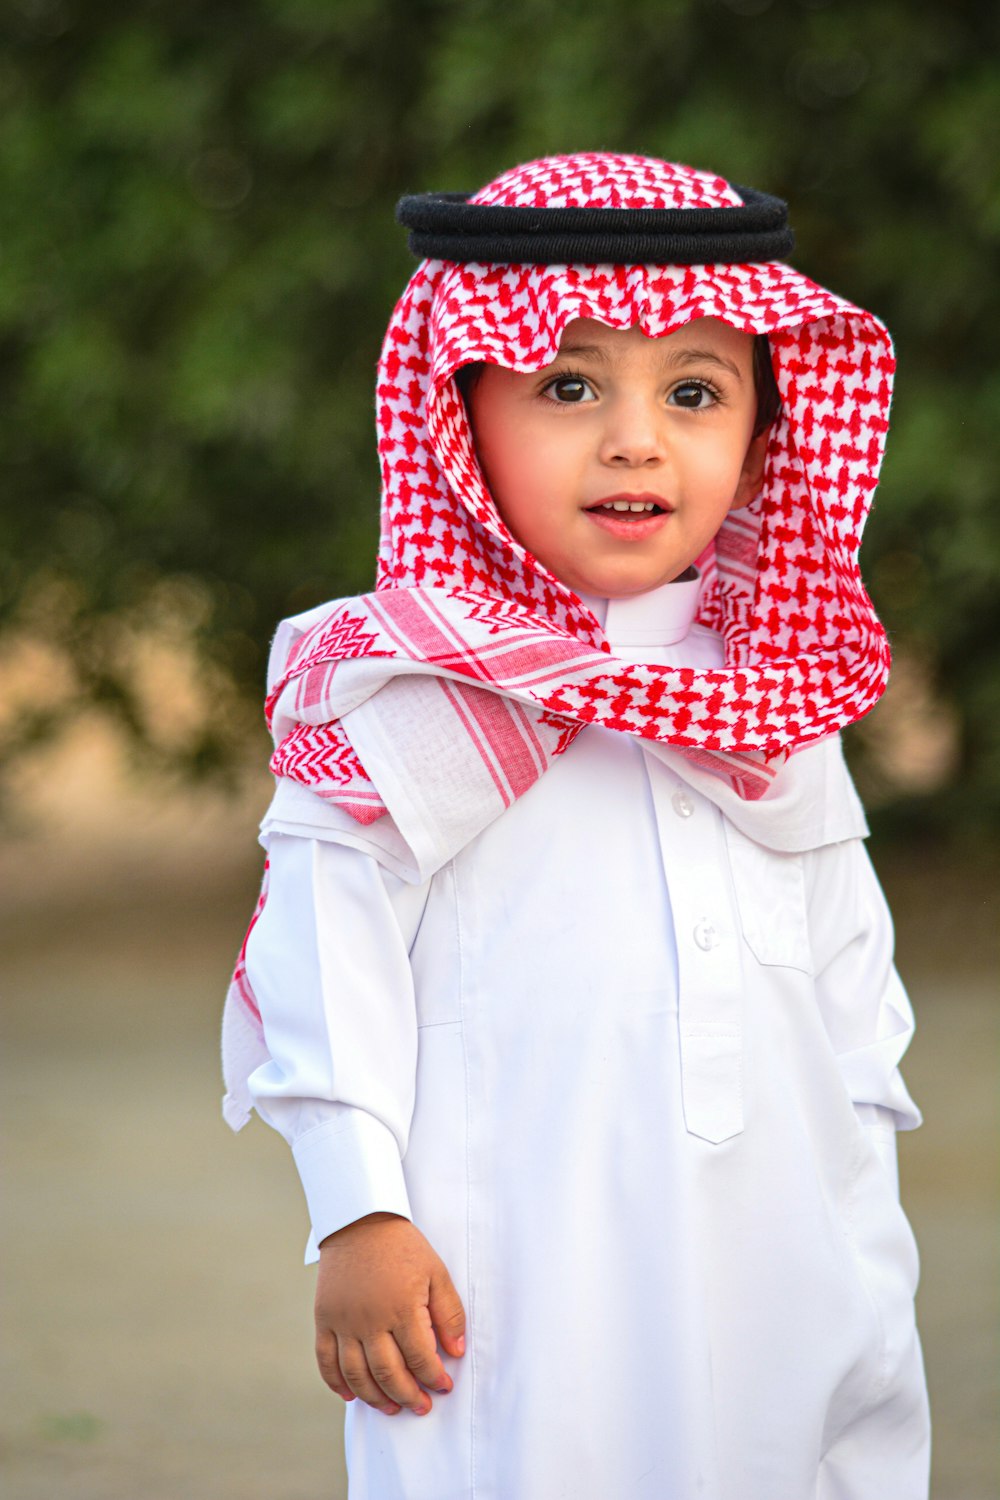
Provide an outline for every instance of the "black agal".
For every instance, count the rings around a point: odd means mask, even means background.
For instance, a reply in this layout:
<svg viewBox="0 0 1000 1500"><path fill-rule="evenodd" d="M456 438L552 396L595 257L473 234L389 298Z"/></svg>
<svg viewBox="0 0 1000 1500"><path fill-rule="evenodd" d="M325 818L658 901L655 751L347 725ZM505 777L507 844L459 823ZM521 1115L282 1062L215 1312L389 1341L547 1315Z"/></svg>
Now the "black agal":
<svg viewBox="0 0 1000 1500"><path fill-rule="evenodd" d="M463 193L428 193L401 197L395 218L409 230L409 249L419 258L464 262L541 264L564 263L636 263L687 264L760 262L785 258L794 246L794 236L787 223L787 203L753 188L732 185L744 202L739 207L678 209L537 208L471 204Z"/></svg>

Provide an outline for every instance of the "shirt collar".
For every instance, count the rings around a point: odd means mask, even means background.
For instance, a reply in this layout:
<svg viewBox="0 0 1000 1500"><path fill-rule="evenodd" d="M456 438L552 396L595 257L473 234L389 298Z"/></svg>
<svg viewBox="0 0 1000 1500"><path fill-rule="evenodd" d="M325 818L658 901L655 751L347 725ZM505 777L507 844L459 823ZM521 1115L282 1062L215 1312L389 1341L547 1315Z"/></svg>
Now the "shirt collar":
<svg viewBox="0 0 1000 1500"><path fill-rule="evenodd" d="M681 578L628 598L609 599L580 595L583 602L599 619L610 647L650 647L676 644L687 636L697 611L703 580L698 570L693 567Z"/></svg>

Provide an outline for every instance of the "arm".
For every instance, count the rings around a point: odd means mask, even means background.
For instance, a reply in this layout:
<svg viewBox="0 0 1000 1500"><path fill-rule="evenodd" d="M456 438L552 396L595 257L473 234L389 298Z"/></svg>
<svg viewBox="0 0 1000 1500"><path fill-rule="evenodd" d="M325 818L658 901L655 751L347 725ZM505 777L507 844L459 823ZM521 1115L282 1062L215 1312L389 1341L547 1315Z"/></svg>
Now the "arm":
<svg viewBox="0 0 1000 1500"><path fill-rule="evenodd" d="M411 1217L402 1166L413 1108L416 1055L416 1019L405 922L410 913L402 883L385 874L373 858L334 842L277 835L270 837L270 887L266 905L247 942L247 973L260 1006L270 1060L252 1074L249 1087L257 1112L289 1141L302 1180L316 1242L370 1212L381 1211ZM394 907L392 894L400 898L400 913Z"/></svg>
<svg viewBox="0 0 1000 1500"><path fill-rule="evenodd" d="M270 841L270 886L267 902L246 946L247 971L260 1008L270 1060L251 1075L250 1090L258 1112L290 1142L302 1180L321 1261L317 1285L317 1357L325 1380L348 1401L355 1395L393 1415L403 1403L422 1413L431 1408L418 1379L444 1392L452 1387L435 1348L435 1329L448 1353L459 1354L465 1316L446 1269L411 1218L402 1166L413 1108L416 1059L416 1014L408 950L422 913L423 893L386 873L371 856L329 841L274 835Z"/></svg>
<svg viewBox="0 0 1000 1500"><path fill-rule="evenodd" d="M870 1129L882 1160L895 1181L895 1130L917 1128L922 1118L907 1090L898 1066L916 1028L912 1009L893 962L894 936L890 912L861 839L853 839L811 852L805 862L811 944L814 957L817 1002L847 1089L861 1121Z"/></svg>

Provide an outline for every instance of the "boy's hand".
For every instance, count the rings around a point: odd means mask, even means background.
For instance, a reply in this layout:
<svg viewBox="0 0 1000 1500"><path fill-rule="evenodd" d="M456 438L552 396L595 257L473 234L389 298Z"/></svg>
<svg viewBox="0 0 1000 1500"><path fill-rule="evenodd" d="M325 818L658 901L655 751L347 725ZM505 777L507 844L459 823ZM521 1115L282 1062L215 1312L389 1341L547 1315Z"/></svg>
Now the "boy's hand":
<svg viewBox="0 0 1000 1500"><path fill-rule="evenodd" d="M317 1360L324 1381L347 1401L356 1396L391 1416L407 1405L419 1416L429 1412L433 1403L422 1385L447 1394L454 1386L438 1355L435 1334L447 1354L459 1356L464 1352L465 1314L447 1268L420 1231L407 1219L379 1211L332 1233L321 1244L315 1307Z"/></svg>

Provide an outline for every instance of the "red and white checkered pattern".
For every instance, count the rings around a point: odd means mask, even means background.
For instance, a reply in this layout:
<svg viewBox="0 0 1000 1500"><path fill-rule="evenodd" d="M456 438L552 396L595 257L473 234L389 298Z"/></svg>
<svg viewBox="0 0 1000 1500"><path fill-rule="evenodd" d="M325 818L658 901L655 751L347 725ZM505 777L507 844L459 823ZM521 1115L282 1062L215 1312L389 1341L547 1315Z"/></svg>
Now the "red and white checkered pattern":
<svg viewBox="0 0 1000 1500"><path fill-rule="evenodd" d="M343 714L396 675L422 671L453 679L456 723L506 713L511 721L497 741L514 754L538 738L544 763L592 721L719 758L749 797L767 788L769 762L856 719L875 704L885 685L889 660L886 639L861 583L856 556L882 459L894 364L889 336L878 320L813 283L785 263L696 266L612 265L499 266L423 261L390 319L376 382L378 441L383 480L382 532L376 593L338 603L299 645L268 702L278 745L272 768L335 800L365 822L385 809L337 724ZM610 656L596 620L575 595L523 549L504 526L482 479L453 371L480 359L531 372L553 361L566 323L587 316L623 330L637 323L655 338L703 315L717 317L746 332L769 334L784 412L771 437L762 495L728 519L700 564L707 577L699 618L726 639L726 666L716 671L626 666ZM474 202L527 206L722 207L740 204L734 189L713 174L637 156L588 154L537 161L507 172L474 196ZM502 696L497 704L469 691L474 684Z"/></svg>

